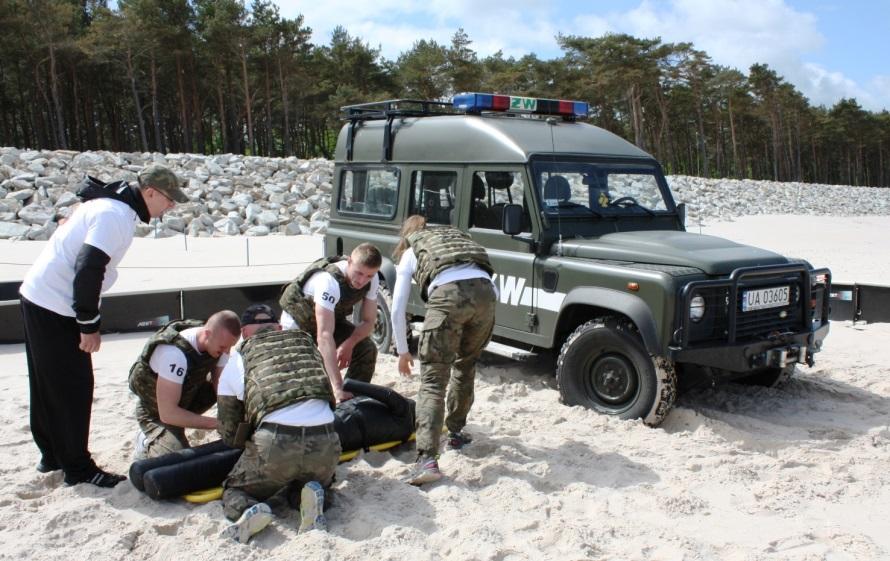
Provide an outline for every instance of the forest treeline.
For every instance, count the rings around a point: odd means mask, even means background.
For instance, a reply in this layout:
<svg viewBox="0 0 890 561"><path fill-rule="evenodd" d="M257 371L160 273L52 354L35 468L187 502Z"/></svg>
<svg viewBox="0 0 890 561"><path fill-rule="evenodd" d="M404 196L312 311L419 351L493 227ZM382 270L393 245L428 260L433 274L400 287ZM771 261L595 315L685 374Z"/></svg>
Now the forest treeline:
<svg viewBox="0 0 890 561"><path fill-rule="evenodd" d="M619 34L590 37L559 35L562 57L544 60L531 53L516 59L499 52L482 58L474 51L472 38L459 28L448 45L421 39L394 60L384 59L378 49L340 27L333 32L328 44L312 44L310 22L282 17L277 6L264 0L120 0L110 8L105 0L0 0L0 145L50 149L219 153L332 158L342 105L392 98L448 99L455 92L474 91L587 101L592 105L589 121L620 135L656 156L671 174L886 186L890 183L890 112L867 112L853 99L842 99L831 107L814 106L792 85L765 64L754 64L746 72L714 64L706 53L687 43L671 43Z"/></svg>

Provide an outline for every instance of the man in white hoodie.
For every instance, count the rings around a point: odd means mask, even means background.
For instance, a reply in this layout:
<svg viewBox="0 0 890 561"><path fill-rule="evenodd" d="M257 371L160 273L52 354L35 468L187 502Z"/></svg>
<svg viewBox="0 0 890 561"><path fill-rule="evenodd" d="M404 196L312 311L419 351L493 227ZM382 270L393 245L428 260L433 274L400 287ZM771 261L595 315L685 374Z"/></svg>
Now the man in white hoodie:
<svg viewBox="0 0 890 561"><path fill-rule="evenodd" d="M89 483L101 487L113 487L126 477L106 472L95 464L88 449L89 431L94 384L91 353L98 351L101 343L99 306L101 294L111 287L117 276L116 267L131 244L137 218L146 223L188 198L180 188L177 176L166 167L152 164L139 173L137 186L119 180L108 185L89 177L78 194L83 202L63 225L58 228L27 274L20 289L31 397L30 418L32 435L42 455L36 469L43 473L63 468L65 484Z"/></svg>

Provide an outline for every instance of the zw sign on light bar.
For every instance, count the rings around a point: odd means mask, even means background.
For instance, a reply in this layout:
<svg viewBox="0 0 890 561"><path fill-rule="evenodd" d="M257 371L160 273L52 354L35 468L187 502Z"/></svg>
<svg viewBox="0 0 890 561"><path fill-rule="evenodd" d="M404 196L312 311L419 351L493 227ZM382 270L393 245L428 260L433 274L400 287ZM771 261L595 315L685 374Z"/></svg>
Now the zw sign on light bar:
<svg viewBox="0 0 890 561"><path fill-rule="evenodd" d="M588 116L589 105L585 102L566 100L558 100L478 93L464 93L453 96L452 103L455 108L470 113L477 113L483 111L518 112L542 115L557 115L569 117L579 117L583 118Z"/></svg>

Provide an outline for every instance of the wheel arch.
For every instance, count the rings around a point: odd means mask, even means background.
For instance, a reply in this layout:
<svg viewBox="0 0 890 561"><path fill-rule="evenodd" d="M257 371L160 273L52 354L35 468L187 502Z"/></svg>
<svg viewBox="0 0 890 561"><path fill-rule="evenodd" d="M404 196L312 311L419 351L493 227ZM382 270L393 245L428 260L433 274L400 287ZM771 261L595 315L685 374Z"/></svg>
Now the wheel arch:
<svg viewBox="0 0 890 561"><path fill-rule="evenodd" d="M555 348L579 325L593 318L606 315L625 317L636 327L646 349L651 354L657 356L661 354L655 321L646 303L638 296L612 289L601 287L580 287L570 291L562 303L554 336Z"/></svg>

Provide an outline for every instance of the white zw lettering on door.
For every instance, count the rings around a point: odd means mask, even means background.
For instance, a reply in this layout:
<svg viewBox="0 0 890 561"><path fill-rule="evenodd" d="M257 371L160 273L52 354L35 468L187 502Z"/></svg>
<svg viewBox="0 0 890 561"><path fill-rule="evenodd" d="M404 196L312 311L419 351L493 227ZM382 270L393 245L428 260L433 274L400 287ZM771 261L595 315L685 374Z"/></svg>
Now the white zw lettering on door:
<svg viewBox="0 0 890 561"><path fill-rule="evenodd" d="M499 299L500 303L512 306L522 306L531 307L534 301L537 308L555 312L559 311L566 294L559 292L548 292L538 288L530 288L527 278L510 275L503 275L495 273L492 279L499 293Z"/></svg>

